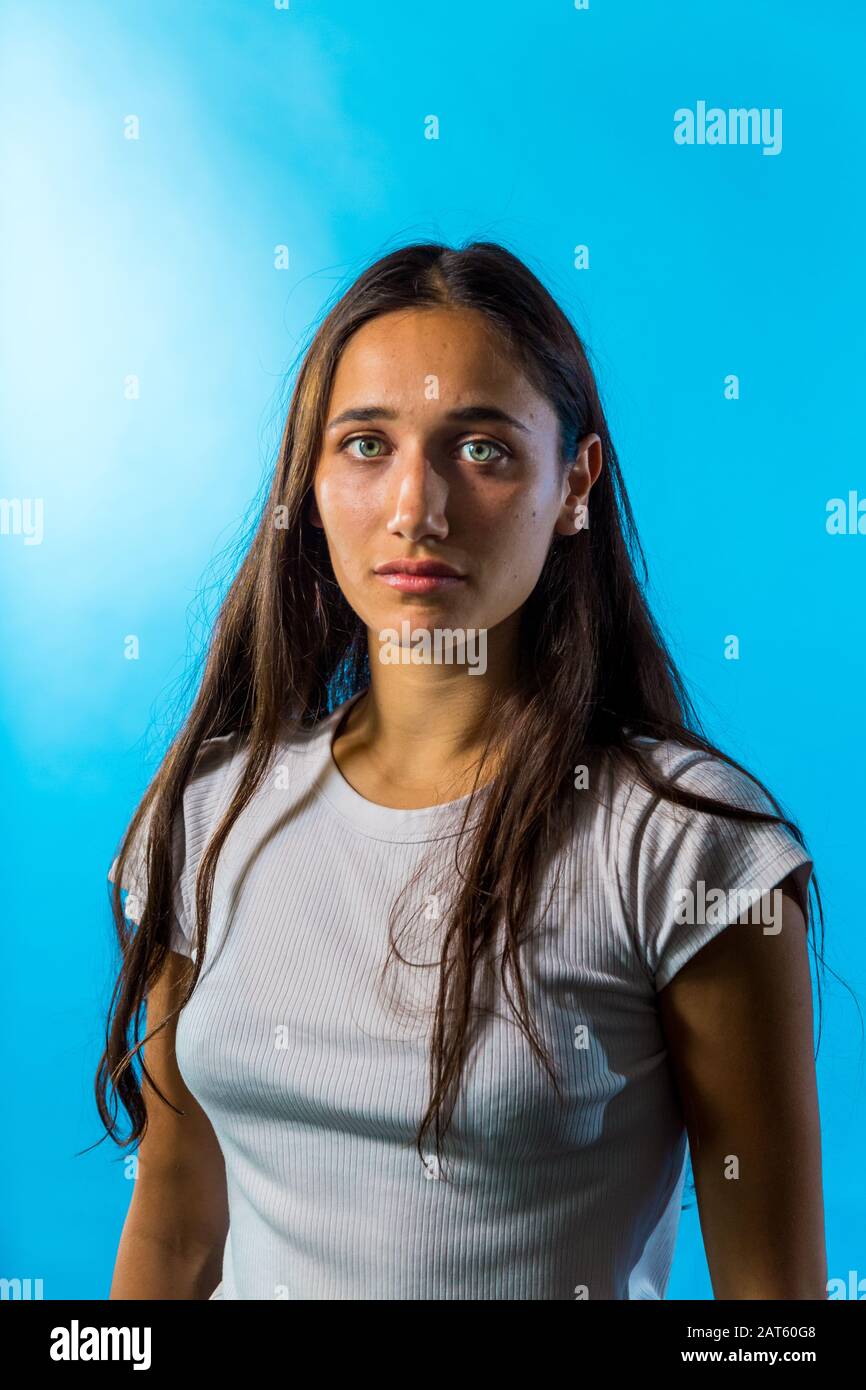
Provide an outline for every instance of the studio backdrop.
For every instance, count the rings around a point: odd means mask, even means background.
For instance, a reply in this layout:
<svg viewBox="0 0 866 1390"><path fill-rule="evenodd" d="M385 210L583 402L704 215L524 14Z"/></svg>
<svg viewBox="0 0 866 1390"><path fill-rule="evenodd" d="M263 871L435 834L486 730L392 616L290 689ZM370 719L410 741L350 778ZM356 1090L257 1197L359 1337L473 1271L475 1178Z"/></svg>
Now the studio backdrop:
<svg viewBox="0 0 866 1390"><path fill-rule="evenodd" d="M819 1062L828 1269L837 1297L866 1297L862 1003L866 956L863 922L866 473L860 426L865 327L862 69L866 16L860 4L731 0L700 4L549 0L407 5L401 0L216 0L188 3L38 5L6 0L1 9L0 138L3 177L0 545L3 751L2 1116L0 1276L44 1298L106 1298L135 1166L101 1135L92 1086L117 957L105 878L119 838L193 696L203 645L262 505L299 356L329 305L372 259L411 241L498 241L522 257L565 308L590 350L649 566L648 596L711 737L770 785L804 832L823 894L826 971ZM689 1185L667 1298L712 1298L693 1191Z"/></svg>

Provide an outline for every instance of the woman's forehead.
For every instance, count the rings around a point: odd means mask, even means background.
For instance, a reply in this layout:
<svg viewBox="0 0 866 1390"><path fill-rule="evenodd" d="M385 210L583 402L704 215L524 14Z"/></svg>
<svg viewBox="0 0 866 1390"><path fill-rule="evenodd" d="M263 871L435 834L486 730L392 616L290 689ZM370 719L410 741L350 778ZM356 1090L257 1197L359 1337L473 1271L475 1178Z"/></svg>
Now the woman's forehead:
<svg viewBox="0 0 866 1390"><path fill-rule="evenodd" d="M509 354L500 333L477 312L459 309L394 310L362 325L345 346L335 369L328 418L353 406L385 405L399 413L420 401L433 405L489 401L524 419L527 411L545 418L550 408Z"/></svg>

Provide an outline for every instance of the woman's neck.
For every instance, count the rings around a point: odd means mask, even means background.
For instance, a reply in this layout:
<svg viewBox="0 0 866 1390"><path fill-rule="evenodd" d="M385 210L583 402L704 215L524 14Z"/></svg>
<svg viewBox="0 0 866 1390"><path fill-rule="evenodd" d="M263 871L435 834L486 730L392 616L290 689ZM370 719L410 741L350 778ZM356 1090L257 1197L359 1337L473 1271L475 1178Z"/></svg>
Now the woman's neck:
<svg viewBox="0 0 866 1390"><path fill-rule="evenodd" d="M368 800L397 809L414 809L454 801L473 790L487 737L488 719L495 687L488 682L488 673L476 678L457 670L436 673L435 680L420 679L431 672L425 668L376 672L369 690L350 706L332 742L333 758L346 781ZM499 761L493 747L480 776L479 787L492 780Z"/></svg>

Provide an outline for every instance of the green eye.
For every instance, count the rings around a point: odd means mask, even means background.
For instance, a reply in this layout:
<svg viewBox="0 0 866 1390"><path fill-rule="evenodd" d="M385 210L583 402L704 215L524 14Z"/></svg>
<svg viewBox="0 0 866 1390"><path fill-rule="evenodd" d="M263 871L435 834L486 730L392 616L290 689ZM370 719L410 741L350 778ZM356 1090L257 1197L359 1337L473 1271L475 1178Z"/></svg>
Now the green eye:
<svg viewBox="0 0 866 1390"><path fill-rule="evenodd" d="M374 436L357 436L352 439L347 441L345 447L348 447L352 444L357 444L362 447L371 444L375 445L382 444L383 441ZM378 455L361 452L361 458L373 458L378 457Z"/></svg>
<svg viewBox="0 0 866 1390"><path fill-rule="evenodd" d="M480 464L489 463L505 456L505 452L491 441L479 439L465 442L461 447L466 448L492 451L496 458L489 456L481 458L476 457L471 460Z"/></svg>

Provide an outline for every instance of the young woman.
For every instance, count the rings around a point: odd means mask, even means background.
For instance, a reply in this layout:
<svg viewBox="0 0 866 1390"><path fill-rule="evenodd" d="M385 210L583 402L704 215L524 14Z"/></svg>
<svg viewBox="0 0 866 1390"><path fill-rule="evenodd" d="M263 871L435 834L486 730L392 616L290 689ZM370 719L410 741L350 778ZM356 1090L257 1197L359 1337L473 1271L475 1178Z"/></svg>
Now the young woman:
<svg viewBox="0 0 866 1390"><path fill-rule="evenodd" d="M105 1129L120 1143L109 1085L127 1110L140 1167L111 1285L113 1298L618 1300L663 1298L674 1248L689 1143L707 1255L716 1298L826 1298L820 1146L807 940L811 862L799 831L755 778L706 740L641 592L631 556L644 560L593 375L574 327L527 266L496 243L410 245L373 263L331 309L302 360L271 490L253 541L220 612L196 701L131 822L110 876L122 961L96 1086ZM144 1047L143 1089L132 1065Z"/></svg>

